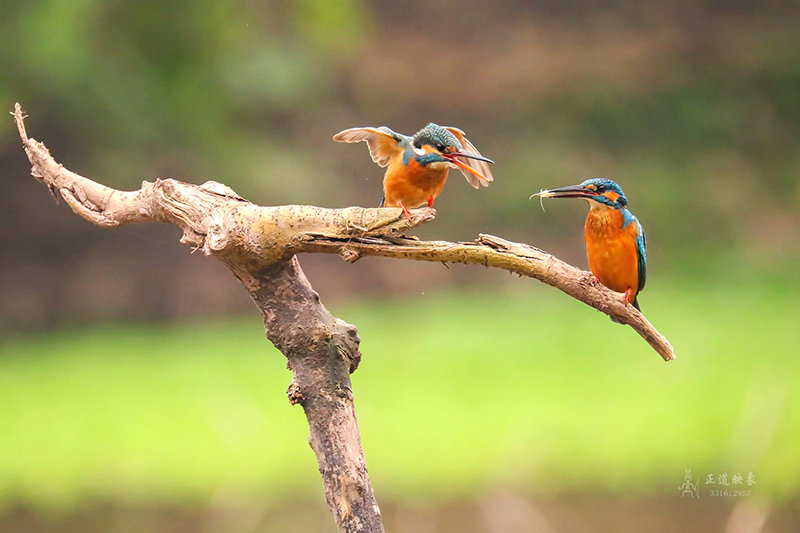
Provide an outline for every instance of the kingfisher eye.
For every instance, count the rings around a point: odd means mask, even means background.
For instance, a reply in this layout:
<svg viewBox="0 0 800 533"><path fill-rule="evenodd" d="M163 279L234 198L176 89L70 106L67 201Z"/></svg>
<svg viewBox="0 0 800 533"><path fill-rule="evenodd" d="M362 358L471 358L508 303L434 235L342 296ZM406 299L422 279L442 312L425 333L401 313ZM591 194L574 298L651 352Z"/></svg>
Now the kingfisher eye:
<svg viewBox="0 0 800 533"><path fill-rule="evenodd" d="M445 145L441 143L440 143L435 146L435 147L440 153L444 153L446 149Z"/></svg>
<svg viewBox="0 0 800 533"><path fill-rule="evenodd" d="M596 192L601 193L605 192L607 190L605 186L603 185L597 185L596 188Z"/></svg>

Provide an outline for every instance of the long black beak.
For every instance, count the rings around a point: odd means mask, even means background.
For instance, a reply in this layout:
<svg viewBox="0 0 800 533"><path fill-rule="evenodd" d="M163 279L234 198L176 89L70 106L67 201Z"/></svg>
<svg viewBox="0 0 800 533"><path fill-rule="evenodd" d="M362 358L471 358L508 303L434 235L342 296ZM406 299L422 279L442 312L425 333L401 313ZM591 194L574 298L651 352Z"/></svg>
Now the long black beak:
<svg viewBox="0 0 800 533"><path fill-rule="evenodd" d="M459 160L458 157L464 157L478 160L490 163L493 163L493 161L478 154L470 152L458 151L460 152L448 152L440 154L451 163L466 172L470 173L487 183L493 180L488 178L469 165Z"/></svg>
<svg viewBox="0 0 800 533"><path fill-rule="evenodd" d="M489 163L494 163L494 161L479 154L467 151L460 151L456 152L451 152L444 155L449 155L468 158L483 161Z"/></svg>
<svg viewBox="0 0 800 533"><path fill-rule="evenodd" d="M541 191L531 196L539 196L545 198L595 198L598 194L596 191L581 185L572 185L559 188Z"/></svg>

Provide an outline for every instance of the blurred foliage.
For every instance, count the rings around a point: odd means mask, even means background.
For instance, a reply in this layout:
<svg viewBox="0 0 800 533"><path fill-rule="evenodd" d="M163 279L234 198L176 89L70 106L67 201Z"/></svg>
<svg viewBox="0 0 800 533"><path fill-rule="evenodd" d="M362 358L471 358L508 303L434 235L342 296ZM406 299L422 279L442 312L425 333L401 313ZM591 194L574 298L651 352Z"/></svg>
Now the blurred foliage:
<svg viewBox="0 0 800 533"><path fill-rule="evenodd" d="M677 282L648 293L641 303L676 346L678 360L665 364L633 330L609 323L607 317L543 287L515 285L493 296L463 291L460 296L424 295L390 305L380 301L333 305L335 313L359 325L365 358L353 380L360 426L374 484L381 497L390 501L439 502L477 497L490 487L538 496L589 491L612 493L676 493L686 467L705 479L706 473L755 473L754 496L779 505L800 492L800 456L795 452L800 433L800 392L791 378L800 368L794 351L798 285L777 281L767 284L735 279L741 292ZM165 503L207 506L248 505L316 497L320 486L300 407L290 407L283 392L291 376L278 361L284 357L265 343L257 318L237 322L141 328L123 326L70 331L0 345L0 508L21 503L45 508L72 508L88 501L111 499L133 505ZM596 332L596 338L575 334L575 330ZM426 321L418 320L424 305Z"/></svg>
<svg viewBox="0 0 800 533"><path fill-rule="evenodd" d="M647 228L651 271L716 272L740 265L760 273L793 271L800 256L800 240L784 238L800 231L800 155L800 44L794 23L800 11L796 2L729 3L681 1L656 6L613 2L587 4L541 0L500 5L458 1L404 3L312 0L268 2L45 0L38 2L5 2L0 26L6 45L0 49L0 103L10 110L17 99L30 114L28 128L67 167L121 188L136 188L141 180L172 176L196 183L216 178L259 204L376 205L381 197L382 170L371 162L365 147L332 143L330 136L344 127L385 124L409 134L430 120L463 128L482 152L496 160L494 185L476 193L456 175L437 202L438 220L417 232L421 237L465 240L487 231L540 246L585 267L581 230L585 206L577 202L548 202L546 214L526 199L535 191L600 175L614 177L625 189L634 212ZM0 332L18 327L42 327L66 315L89 320L98 315L86 291L61 284L61 278L79 279L98 268L97 258L106 255L107 287L120 279L132 280L134 297L110 316L178 317L167 302L197 299L179 287L222 284L223 273L184 284L146 280L151 243L167 241L157 230L144 230L141 242L119 233L109 237L48 202L40 186L25 177L28 171L11 127L0 130L0 254L9 260L0 267L0 291L15 295L0 303ZM164 271L177 273L187 268L178 251L158 249ZM388 288L378 268L360 279L362 290ZM195 315L221 308L218 298L211 304L196 303ZM338 268L336 277L351 276L352 269Z"/></svg>
<svg viewBox="0 0 800 533"><path fill-rule="evenodd" d="M735 208L747 203L759 224L779 211L797 228L800 121L800 43L789 17L798 11L793 3L719 5L684 1L655 9L603 3L584 7L537 2L505 8L474 5L450 17L451 5L412 4L400 11L388 2L302 0L298 2L120 1L90 0L7 3L0 26L7 44L0 52L0 99L8 108L19 99L30 113L33 132L72 156L64 163L80 166L121 186L134 186L141 177L177 175L196 182L213 175L263 203L373 204L380 196L380 170L371 164L363 149L332 144L330 134L356 124L388 124L409 134L429 119L463 126L482 150L497 159L497 191L474 194L460 183L452 183L443 197L439 227L454 235L464 220L445 216L461 203L498 231L522 226L533 214L524 201L531 191L607 173L625 185L641 217L671 247L717 244L720 233L738 241ZM719 227L714 235L686 237L687 227L672 229L674 211L681 210L694 224ZM459 39L472 19L485 21L469 39ZM2 136L10 143L13 131L5 129Z"/></svg>
<svg viewBox="0 0 800 533"><path fill-rule="evenodd" d="M221 3L209 0L137 3L97 0L69 2L46 1L26 4L12 3L0 26L9 45L3 48L0 64L14 67L2 81L3 102L20 99L36 118L48 122L40 131L51 141L64 137L101 172L126 179L120 168L134 167L136 176L177 172L201 176L218 166L233 174L240 172L254 173L254 160L264 165L270 160L256 155L266 145L269 153L283 151L268 137L280 134L279 118L323 94L326 75L320 47L332 54L354 48L365 22L357 3L342 1L334 11L328 3L315 0L266 6L256 2ZM265 129L260 126L261 121L272 125Z"/></svg>
<svg viewBox="0 0 800 533"><path fill-rule="evenodd" d="M577 202L529 203L530 193L603 174L620 182L648 233L649 277L642 308L676 346L679 359L665 366L635 334L549 289L513 277L504 287L495 272L373 260L342 266L333 257L301 259L325 300L378 289L382 296L415 295L413 300L336 303L334 311L360 327L366 359L354 377L359 417L374 484L381 498L427 502L468 497L495 487L533 496L581 491L674 493L687 467L696 472L754 471L763 500L788 501L799 493L800 398L794 382L800 239L800 46L800 3L788 1L585 2L537 0L531 2L311 0L238 1L0 0L0 105L9 111L18 100L29 114L28 129L66 167L119 188L136 188L140 180L171 176L194 182L217 179L259 204L377 205L383 175L362 146L338 145L329 138L343 127L383 124L410 134L429 121L462 127L484 154L495 159L493 186L476 193L455 175L437 202L438 220L417 231L420 237L467 240L484 231L532 243L585 267L581 228L586 206ZM177 246L174 228L138 227L111 232L92 227L47 199L47 192L27 176L30 171L10 122L0 130L0 360L0 509L20 502L51 510L97 499L125 504L193 502L212 508L308 493L319 500L319 484L300 411L289 407L283 394L289 378L255 320L176 326L112 326L68 331L67 324L127 319L156 320L251 308L226 269ZM461 295L432 297L423 293L449 285ZM23 338L20 327L62 330Z"/></svg>

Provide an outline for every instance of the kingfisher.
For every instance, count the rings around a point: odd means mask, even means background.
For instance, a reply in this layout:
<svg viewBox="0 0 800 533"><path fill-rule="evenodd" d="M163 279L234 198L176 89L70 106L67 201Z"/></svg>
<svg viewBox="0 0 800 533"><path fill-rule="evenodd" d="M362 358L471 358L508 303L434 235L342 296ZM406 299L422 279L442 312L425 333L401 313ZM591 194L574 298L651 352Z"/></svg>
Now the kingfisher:
<svg viewBox="0 0 800 533"><path fill-rule="evenodd" d="M583 198L589 202L590 208L585 225L584 233L589 267L593 275L593 279L613 290L625 294L625 301L633 305L637 310L641 310L636 296L643 290L646 279L646 240L644 230L640 222L627 208L628 201L620 186L609 178L593 178L586 180L580 184L542 191L531 196L539 196L545 198Z"/></svg>
<svg viewBox="0 0 800 533"><path fill-rule="evenodd" d="M334 141L351 143L363 141L367 143L372 160L381 167L386 167L383 182L384 195L380 207L399 207L410 221L410 208L416 208L426 204L431 207L445 185L450 168L458 168L472 187L486 186L494 179L488 164L494 162L481 155L462 130L454 127L444 127L430 123L412 136L407 136L396 132L387 127L362 127L346 129L333 136Z"/></svg>

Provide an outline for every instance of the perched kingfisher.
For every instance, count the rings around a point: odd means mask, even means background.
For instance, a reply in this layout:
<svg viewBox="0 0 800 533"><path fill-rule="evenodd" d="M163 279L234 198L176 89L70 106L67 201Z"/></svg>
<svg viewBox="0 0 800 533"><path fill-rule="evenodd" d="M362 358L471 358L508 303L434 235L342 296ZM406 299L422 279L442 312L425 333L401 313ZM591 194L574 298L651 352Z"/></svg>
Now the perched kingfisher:
<svg viewBox="0 0 800 533"><path fill-rule="evenodd" d="M646 279L646 242L644 230L640 222L627 208L628 201L619 185L609 178L591 178L580 184L542 191L534 195L546 198L583 198L589 202L590 208L586 221L584 233L589 267L595 279L610 289L625 294L625 300L639 310L637 297L644 287Z"/></svg>
<svg viewBox="0 0 800 533"><path fill-rule="evenodd" d="M380 207L401 207L406 217L410 219L409 208L419 207L426 203L430 208L443 189L451 167L458 168L473 187L487 186L494 179L487 163L494 163L490 159L483 157L460 129L452 127L444 127L430 123L411 137L397 133L385 126L352 128L344 130L333 136L333 141L350 143L363 141L367 143L372 160L381 167L387 167L383 181L384 194Z"/></svg>

